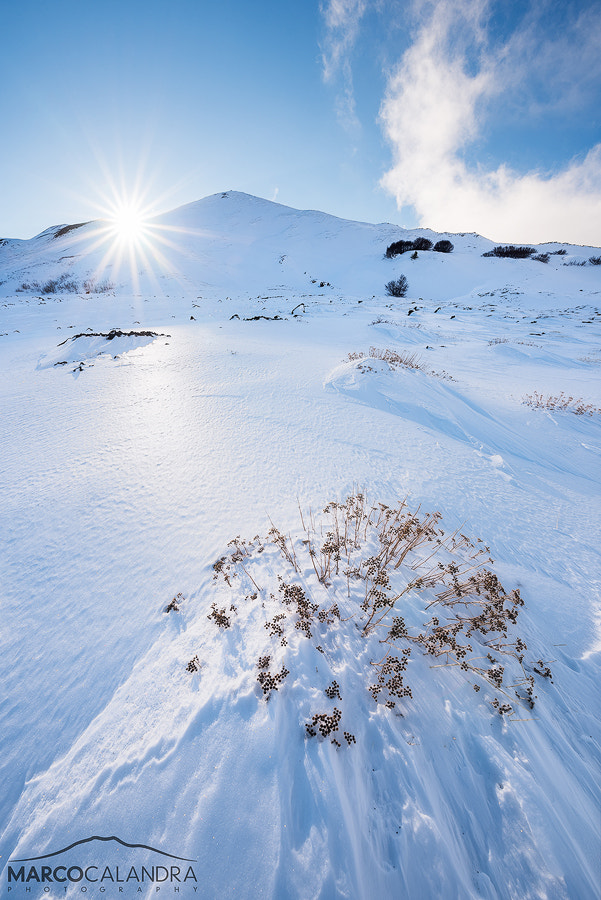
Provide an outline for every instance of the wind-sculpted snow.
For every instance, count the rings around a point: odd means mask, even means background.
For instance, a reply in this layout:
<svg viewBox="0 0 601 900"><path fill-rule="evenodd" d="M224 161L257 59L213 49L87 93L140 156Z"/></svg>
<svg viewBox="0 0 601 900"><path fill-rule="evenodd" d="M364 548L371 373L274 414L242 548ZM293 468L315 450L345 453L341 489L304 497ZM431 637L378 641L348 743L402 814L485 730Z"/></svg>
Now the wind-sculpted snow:
<svg viewBox="0 0 601 900"><path fill-rule="evenodd" d="M138 348L146 346L158 337L169 337L169 335L159 335L155 332L145 331L135 331L123 332L117 329L102 333L93 332L91 328L85 333L76 335L61 342L56 349L42 356L36 368L41 369L76 364L72 371L77 373L83 370L84 364L101 356L107 356L116 359Z"/></svg>
<svg viewBox="0 0 601 900"><path fill-rule="evenodd" d="M561 421L550 427L547 421L524 423L524 417L516 413L502 417L493 409L488 409L447 380L444 373L429 372L423 365L418 369L394 368L385 360L368 357L348 362L336 368L326 379L326 387L346 395L350 399L416 424L429 432L436 439L447 438L464 443L489 460L509 480L524 462L586 479L596 459L582 444L574 444L572 426L564 435L565 421Z"/></svg>
<svg viewBox="0 0 601 900"><path fill-rule="evenodd" d="M491 684L474 694L474 676L444 665L445 656L428 660L413 657L407 672L413 695L390 707L375 704L368 689L374 658L385 651L378 633L369 641L358 630L368 620L345 592L317 580L302 531L292 539L280 536L294 567L269 539L235 543L206 582L162 618L160 635L107 705L64 756L29 786L13 815L8 833L28 822L13 855L20 855L56 825L58 797L65 797L77 823L88 820L132 830L127 811L134 806L141 821L162 821L152 840L169 838L203 872L203 895L217 898L225 893L240 896L396 896L401 895L481 897L593 896L594 872L569 833L577 818L585 829L595 828L595 806L586 789L587 770L569 735L557 731L557 717L566 689L538 676L534 706L517 702L515 724L504 723L491 705ZM287 582L303 586L316 609L310 619L310 636L294 625L303 620L282 602L282 572ZM310 737L312 715L333 709L343 710L337 741ZM284 664L289 672L276 690L264 693L257 678L262 666ZM411 629L421 624L416 592L400 607ZM230 624L211 622L210 606L224 604ZM526 635L535 655L545 639L533 633ZM194 654L199 663L191 674L184 664ZM319 542L321 520L316 517L314 539ZM469 547L454 558L474 556ZM433 551L446 560L449 549ZM519 630L510 625L509 643Z"/></svg>
<svg viewBox="0 0 601 900"><path fill-rule="evenodd" d="M180 898L460 898L593 900L598 890L600 732L598 702L601 606L600 553L600 267L562 265L592 252L570 247L547 262L481 257L492 243L475 235L451 236L454 252L384 260L386 244L408 235L402 228L355 224L229 192L164 216L174 247L136 270L97 272L115 287L102 293L26 290L21 285L83 285L103 258L91 224L0 245L0 383L2 504L0 508L0 682L3 687L0 769L0 897L92 895L98 882L8 883L8 867L49 853L52 866L106 865L105 897L171 895L174 884L132 878L118 890L117 871L163 877L165 861L152 848L189 861L198 881L179 872ZM364 635L365 611L352 600L364 580L340 573L321 582L305 539L320 547L329 533L324 505L361 492L374 504L405 504L419 517L439 511L445 535L463 534L489 548L490 568L508 595L524 600L496 664L476 661L493 635L475 634L467 660L430 652L436 645L415 640L435 614L444 628L462 608L424 607L437 587L407 591L389 616L403 616L411 639L399 638L398 667L379 669L391 624ZM410 283L407 299L390 301L383 285L403 272ZM380 674L411 694L372 696ZM497 665L503 665L503 694L494 691ZM527 703L533 677L534 708Z"/></svg>

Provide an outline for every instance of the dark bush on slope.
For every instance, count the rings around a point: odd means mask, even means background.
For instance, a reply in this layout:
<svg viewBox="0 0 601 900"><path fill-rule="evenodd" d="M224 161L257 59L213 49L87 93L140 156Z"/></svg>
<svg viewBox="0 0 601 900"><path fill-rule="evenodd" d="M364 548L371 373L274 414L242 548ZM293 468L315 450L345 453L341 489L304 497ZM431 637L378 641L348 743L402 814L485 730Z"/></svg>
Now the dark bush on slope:
<svg viewBox="0 0 601 900"><path fill-rule="evenodd" d="M385 253L385 258L393 258L410 250L417 251L428 251L433 249L439 252L449 253L454 249L453 244L448 240L439 240L433 248L432 241L423 237L419 237L412 241L404 240L394 242L388 246Z"/></svg>
<svg viewBox="0 0 601 900"><path fill-rule="evenodd" d="M67 292L76 292L80 289L78 283L72 279L66 273L55 279L50 279L40 287L41 294L52 294L60 291Z"/></svg>
<svg viewBox="0 0 601 900"><path fill-rule="evenodd" d="M63 274L55 278L50 279L42 285L36 281L29 283L23 282L20 286L16 288L16 292L38 292L46 295L61 292L79 292L79 285L68 272Z"/></svg>
<svg viewBox="0 0 601 900"><path fill-rule="evenodd" d="M385 254L386 258L393 258L411 249L414 249L414 244L412 241L402 240L393 243L387 247Z"/></svg>
<svg viewBox="0 0 601 900"><path fill-rule="evenodd" d="M413 242L413 248L416 250L427 251L432 249L433 244L429 239L422 237L417 237Z"/></svg>
<svg viewBox="0 0 601 900"><path fill-rule="evenodd" d="M523 246L506 245L502 246L500 245L487 252L481 254L485 257L513 258L517 259L530 258L535 252L535 248Z"/></svg>
<svg viewBox="0 0 601 900"><path fill-rule="evenodd" d="M392 280L385 285L385 288L387 295L395 297L405 297L408 289L408 281L404 275L400 275L396 280Z"/></svg>

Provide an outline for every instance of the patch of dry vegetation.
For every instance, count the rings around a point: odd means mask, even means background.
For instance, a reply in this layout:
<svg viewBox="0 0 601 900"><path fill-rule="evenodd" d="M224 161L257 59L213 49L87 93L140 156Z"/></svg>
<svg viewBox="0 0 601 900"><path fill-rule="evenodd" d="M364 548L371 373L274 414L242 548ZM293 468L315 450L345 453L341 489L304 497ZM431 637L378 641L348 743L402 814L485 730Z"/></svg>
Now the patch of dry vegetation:
<svg viewBox="0 0 601 900"><path fill-rule="evenodd" d="M439 378L450 381L456 381L453 377L445 371L438 372L427 368L421 361L416 353L411 353L404 351L399 352L389 349L381 349L371 346L367 355L361 351L348 353L347 359L350 361L360 361L370 359L378 359L386 362L391 371L397 371L399 368L420 371L430 376ZM375 371L367 364L362 363L358 367L361 372Z"/></svg>
<svg viewBox="0 0 601 900"><path fill-rule="evenodd" d="M536 391L532 394L526 395L522 398L522 403L532 408L539 409L545 409L555 411L566 411L578 415L592 416L601 414L601 408L595 406L591 403L587 403L585 400L566 395L563 391L556 395L545 395Z"/></svg>
<svg viewBox="0 0 601 900"><path fill-rule="evenodd" d="M441 514L410 510L405 499L392 506L381 503L369 505L361 492L341 503L329 502L319 519L299 508L302 529L296 539L272 526L267 538L247 542L237 538L230 542L231 551L213 565L215 581L223 583L223 590L240 596L227 612L213 603L210 617L221 629L235 625L238 607L250 603L265 610L264 623L271 645L256 663L257 680L267 700L289 674L293 664L281 658L295 634L311 642L321 655L332 639L338 647L352 648L358 639L366 642L369 658L363 673L364 686L375 702L393 710L401 701L405 708L419 688L411 666L421 657L433 660L428 668L418 665L414 670L423 677L430 668L462 672L476 694L482 693L493 711L511 718L520 706L532 710L535 704L535 678L551 681L551 668L541 659L527 661L527 643L518 629L518 618L524 602L518 589L507 591L491 568L490 550L480 539L473 541L458 530L448 534L441 526ZM339 704L330 712L317 711L306 725L307 737L334 735L331 742L340 747L336 734L342 719L343 695L339 684L335 679L323 690L327 698ZM270 548L284 567L272 589L258 585L267 576L262 554ZM243 597L246 576L258 590ZM352 732L343 732L348 745L356 742Z"/></svg>

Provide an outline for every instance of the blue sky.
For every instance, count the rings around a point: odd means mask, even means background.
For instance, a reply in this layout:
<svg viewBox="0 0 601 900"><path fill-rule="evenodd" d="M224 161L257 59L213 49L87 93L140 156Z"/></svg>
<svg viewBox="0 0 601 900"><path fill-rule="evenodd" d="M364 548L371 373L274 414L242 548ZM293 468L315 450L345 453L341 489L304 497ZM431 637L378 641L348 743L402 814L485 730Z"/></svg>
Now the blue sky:
<svg viewBox="0 0 601 900"><path fill-rule="evenodd" d="M290 2L283 0L165 0L3 1L0 37L0 237L29 237L50 225L96 218L121 197L142 197L149 210L159 212L222 190L238 189L300 208L317 208L348 218L454 231L477 231L496 240L532 241L557 240L601 244L601 10L600 2L484 0L333 0Z"/></svg>

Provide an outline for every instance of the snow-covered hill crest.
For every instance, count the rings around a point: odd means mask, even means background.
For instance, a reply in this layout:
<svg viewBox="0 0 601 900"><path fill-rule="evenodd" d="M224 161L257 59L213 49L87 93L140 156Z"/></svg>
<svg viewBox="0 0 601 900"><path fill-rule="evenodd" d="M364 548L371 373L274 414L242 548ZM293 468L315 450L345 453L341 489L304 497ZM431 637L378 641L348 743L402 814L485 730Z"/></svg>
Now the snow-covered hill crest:
<svg viewBox="0 0 601 900"><path fill-rule="evenodd" d="M387 281L396 276L400 268L408 277L412 296L443 299L451 292L454 297L469 296L478 288L485 291L502 279L507 286L526 275L533 288L546 282L542 269L550 268L558 285L570 281L570 265L584 263L594 254L594 249L549 243L535 247L536 255L548 253L547 264L531 260L483 259L482 254L494 248L492 242L475 234L438 234L426 229L407 230L391 224L374 225L343 220L319 211L301 211L239 192L225 192L194 202L148 221L135 251L118 241L107 222L101 221L51 227L29 241L0 241L0 294L47 294L64 290L91 294L111 288L119 293L148 292L165 294L177 289L202 295L295 292L311 294L321 291L331 298L340 292L353 296L381 294ZM453 253L420 252L414 260L409 252L393 260L383 258L387 247L398 240L412 241L419 236L433 243L449 238L454 247ZM595 283L595 276L585 265L579 275L586 285Z"/></svg>

